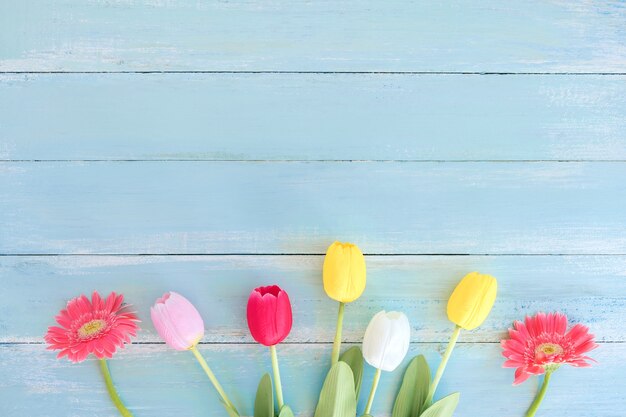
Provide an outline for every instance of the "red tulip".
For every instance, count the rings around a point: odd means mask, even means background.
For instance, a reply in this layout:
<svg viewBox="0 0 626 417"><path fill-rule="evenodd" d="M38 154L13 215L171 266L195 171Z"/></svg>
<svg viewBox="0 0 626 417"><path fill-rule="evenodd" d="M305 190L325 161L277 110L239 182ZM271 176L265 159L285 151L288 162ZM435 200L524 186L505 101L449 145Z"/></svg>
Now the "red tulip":
<svg viewBox="0 0 626 417"><path fill-rule="evenodd" d="M249 328L252 336L257 342L266 346L273 346L279 343L286 338L290 331L292 326L292 313L290 301L286 292L276 285L260 287L253 290L250 295L247 306L247 319Z"/></svg>

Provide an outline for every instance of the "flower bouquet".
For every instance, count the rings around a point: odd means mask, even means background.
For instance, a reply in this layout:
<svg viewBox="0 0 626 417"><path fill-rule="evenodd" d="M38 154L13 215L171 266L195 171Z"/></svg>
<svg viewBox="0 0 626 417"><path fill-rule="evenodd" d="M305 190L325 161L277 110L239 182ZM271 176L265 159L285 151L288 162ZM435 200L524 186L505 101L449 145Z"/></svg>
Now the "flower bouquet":
<svg viewBox="0 0 626 417"><path fill-rule="evenodd" d="M337 326L329 362L324 364L328 370L320 391L314 417L370 417L379 381L384 377L383 372L393 372L402 364L409 349L411 329L408 317L404 313L395 311L381 311L375 314L365 330L361 347L355 346L341 352L342 330L346 307L360 297L366 287L366 268L364 255L355 244L334 242L328 249L323 263L323 286L328 296L338 302ZM448 417L453 416L461 395L456 391L435 401L436 392L461 331L474 329L481 325L489 314L496 299L497 280L489 275L471 272L460 281L449 298L447 305L447 317L454 326L446 349L433 377L429 366L423 354L412 358L406 369L391 412L391 417ZM73 362L83 362L91 353L97 358L110 398L123 417L133 417L131 411L124 405L113 384L106 360L131 340L139 330L137 317L123 301L123 296L113 293L104 299L95 291L90 301L85 295L72 299L56 317L59 326L50 326L45 337L49 350L59 350L58 358L66 357ZM545 375L541 388L525 416L533 417L545 395L551 375L562 365L589 366L589 358L584 354L597 347L587 328L579 323L567 332L567 318L560 313L540 314L526 318L524 323L515 321L513 329L509 329L509 339L502 341L503 354L507 359L503 366L516 368L514 384L519 384L532 375ZM290 300L286 291L275 284L252 289L248 299L246 314L249 331L254 341L269 348L271 371L261 376L254 401L254 417L294 417L293 408L285 403L281 381L277 347L290 333L293 320ZM239 411L229 398L214 372L197 348L205 333L203 319L193 304L180 294L168 291L154 303L150 310L151 319L158 334L171 349L191 352L207 375L229 417L239 417ZM365 362L375 370L365 407L357 410Z"/></svg>

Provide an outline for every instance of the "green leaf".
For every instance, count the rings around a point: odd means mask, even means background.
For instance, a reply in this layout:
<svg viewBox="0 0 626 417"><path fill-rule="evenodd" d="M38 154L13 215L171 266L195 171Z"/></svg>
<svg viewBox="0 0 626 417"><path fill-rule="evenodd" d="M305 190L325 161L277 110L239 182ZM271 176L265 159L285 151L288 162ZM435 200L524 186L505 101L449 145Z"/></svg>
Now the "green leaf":
<svg viewBox="0 0 626 417"><path fill-rule="evenodd" d="M424 407L424 403L428 395L430 383L430 370L424 356L420 355L412 359L405 372L402 383L396 398L393 409L392 417L419 417Z"/></svg>
<svg viewBox="0 0 626 417"><path fill-rule="evenodd" d="M344 361L340 361L332 366L325 379L315 412L314 417L355 417L356 413L356 398L353 373L350 367Z"/></svg>
<svg viewBox="0 0 626 417"><path fill-rule="evenodd" d="M361 385L363 372L363 355L361 349L357 346L353 346L342 354L339 360L344 362L348 364L352 371L354 379L356 398L357 403L359 398Z"/></svg>
<svg viewBox="0 0 626 417"><path fill-rule="evenodd" d="M260 380L257 391L254 406L254 417L274 417L274 405L272 381L269 374L265 373Z"/></svg>
<svg viewBox="0 0 626 417"><path fill-rule="evenodd" d="M285 405L283 405L283 407L281 409L278 417L294 417L294 415L292 411L289 406Z"/></svg>
<svg viewBox="0 0 626 417"><path fill-rule="evenodd" d="M451 417L453 414L458 404L460 395L458 392L456 392L445 397L436 402L422 413L420 417Z"/></svg>

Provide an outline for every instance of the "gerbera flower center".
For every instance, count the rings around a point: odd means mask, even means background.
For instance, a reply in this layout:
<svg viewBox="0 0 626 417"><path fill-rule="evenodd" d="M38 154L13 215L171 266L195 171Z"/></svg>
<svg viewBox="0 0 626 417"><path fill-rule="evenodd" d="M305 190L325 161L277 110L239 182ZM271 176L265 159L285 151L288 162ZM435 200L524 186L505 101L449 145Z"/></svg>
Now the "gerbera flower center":
<svg viewBox="0 0 626 417"><path fill-rule="evenodd" d="M106 322L101 319L95 319L88 322L81 326L78 330L78 334L81 339L88 338L97 334L101 332L106 326Z"/></svg>
<svg viewBox="0 0 626 417"><path fill-rule="evenodd" d="M543 343L538 346L537 347L535 351L537 353L542 353L545 355L558 355L563 353L563 349L560 345L552 343Z"/></svg>

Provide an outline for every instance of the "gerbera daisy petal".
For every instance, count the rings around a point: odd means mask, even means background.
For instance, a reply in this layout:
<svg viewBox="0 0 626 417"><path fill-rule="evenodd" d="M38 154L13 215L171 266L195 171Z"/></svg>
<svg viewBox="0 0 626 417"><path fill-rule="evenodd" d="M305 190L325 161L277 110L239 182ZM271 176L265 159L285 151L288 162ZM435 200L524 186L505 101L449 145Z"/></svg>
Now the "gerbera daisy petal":
<svg viewBox="0 0 626 417"><path fill-rule="evenodd" d="M95 290L92 294L92 305L94 310L97 311L102 310L103 306L103 303L101 298L98 292L96 291Z"/></svg>
<svg viewBox="0 0 626 417"><path fill-rule="evenodd" d="M511 339L510 339L508 340L503 341L502 346L505 349L522 354L525 350L525 344L517 340Z"/></svg>
<svg viewBox="0 0 626 417"><path fill-rule="evenodd" d="M71 321L73 322L80 319L81 309L77 307L76 297L75 299L70 300L67 304L66 309L62 310L61 314L65 313L66 314L70 317Z"/></svg>
<svg viewBox="0 0 626 417"><path fill-rule="evenodd" d="M566 333L567 327L567 318L564 314L560 313L558 313L554 316L556 316L555 325L555 332L559 334L563 335Z"/></svg>
<svg viewBox="0 0 626 417"><path fill-rule="evenodd" d="M112 292L104 301L98 293L94 292L90 301L84 294L69 301L66 308L60 311L56 318L58 323L64 327L53 326L49 327L44 339L48 343L47 349L60 351L57 357L65 357L74 362L80 362L86 359L89 354L93 354L100 359L112 357L116 350L132 340L130 336L134 337L139 329L138 320L134 313L126 312L119 313L123 300L123 296Z"/></svg>
<svg viewBox="0 0 626 417"><path fill-rule="evenodd" d="M124 296L121 294L116 297L115 296L114 304L112 310L115 311L119 310L122 305Z"/></svg>
<svg viewBox="0 0 626 417"><path fill-rule="evenodd" d="M70 354L70 350L68 349L63 349L58 353L57 358L59 359Z"/></svg>
<svg viewBox="0 0 626 417"><path fill-rule="evenodd" d="M546 371L545 370L542 366L536 365L531 365L526 367L526 372L530 374L539 375L544 373Z"/></svg>
<svg viewBox="0 0 626 417"><path fill-rule="evenodd" d="M63 327L68 328L70 327L72 322L72 318L68 315L66 310L61 310L59 314L55 317L56 322Z"/></svg>
<svg viewBox="0 0 626 417"><path fill-rule="evenodd" d="M519 361L523 363L524 363L524 355L510 352L511 351L504 351L503 353L506 358L513 360Z"/></svg>
<svg viewBox="0 0 626 417"><path fill-rule="evenodd" d="M515 320L514 325L516 331L516 335L515 339L518 340L523 341L529 338L530 336L528 329L525 323L524 323L520 321L516 321Z"/></svg>
<svg viewBox="0 0 626 417"><path fill-rule="evenodd" d="M509 368L517 368L515 373L514 384L519 384L525 380L531 375L539 375L546 372L547 367L565 364L578 367L586 367L591 366L588 361L593 359L583 355L599 346L594 342L594 336L588 332L588 328L581 324L576 324L567 332L567 318L565 314L556 312L547 314L541 312L533 316L525 317L524 322L514 321L513 328L509 329L509 339L501 340L502 355L507 359L502 366Z"/></svg>
<svg viewBox="0 0 626 417"><path fill-rule="evenodd" d="M80 362L84 361L91 352L85 347L83 347L78 350L78 351L75 352L74 357L75 362Z"/></svg>
<svg viewBox="0 0 626 417"><path fill-rule="evenodd" d="M519 361L513 360L508 360L504 362L503 367L506 368L517 368L523 366L523 363Z"/></svg>
<svg viewBox="0 0 626 417"><path fill-rule="evenodd" d="M577 355L581 355L590 351L600 346L593 342L593 340L589 340L575 348L575 352Z"/></svg>
<svg viewBox="0 0 626 417"><path fill-rule="evenodd" d="M82 296L78 297L76 303L81 312L86 313L92 313L93 311L92 305L90 301L85 295L80 295Z"/></svg>
<svg viewBox="0 0 626 417"><path fill-rule="evenodd" d="M581 324L577 324L571 328L566 334L566 337L573 339L577 339L588 333L588 328L585 326Z"/></svg>
<svg viewBox="0 0 626 417"><path fill-rule="evenodd" d="M547 316L545 313L538 313L532 320L533 326L532 330L536 336L546 332Z"/></svg>
<svg viewBox="0 0 626 417"><path fill-rule="evenodd" d="M530 374L526 373L522 367L516 369L515 374L515 378L513 384L514 385L516 385L520 384L525 381L530 377Z"/></svg>
<svg viewBox="0 0 626 417"><path fill-rule="evenodd" d="M109 295L106 299L104 309L110 312L114 310L113 309L115 302L117 296L115 292L113 292L109 294Z"/></svg>

